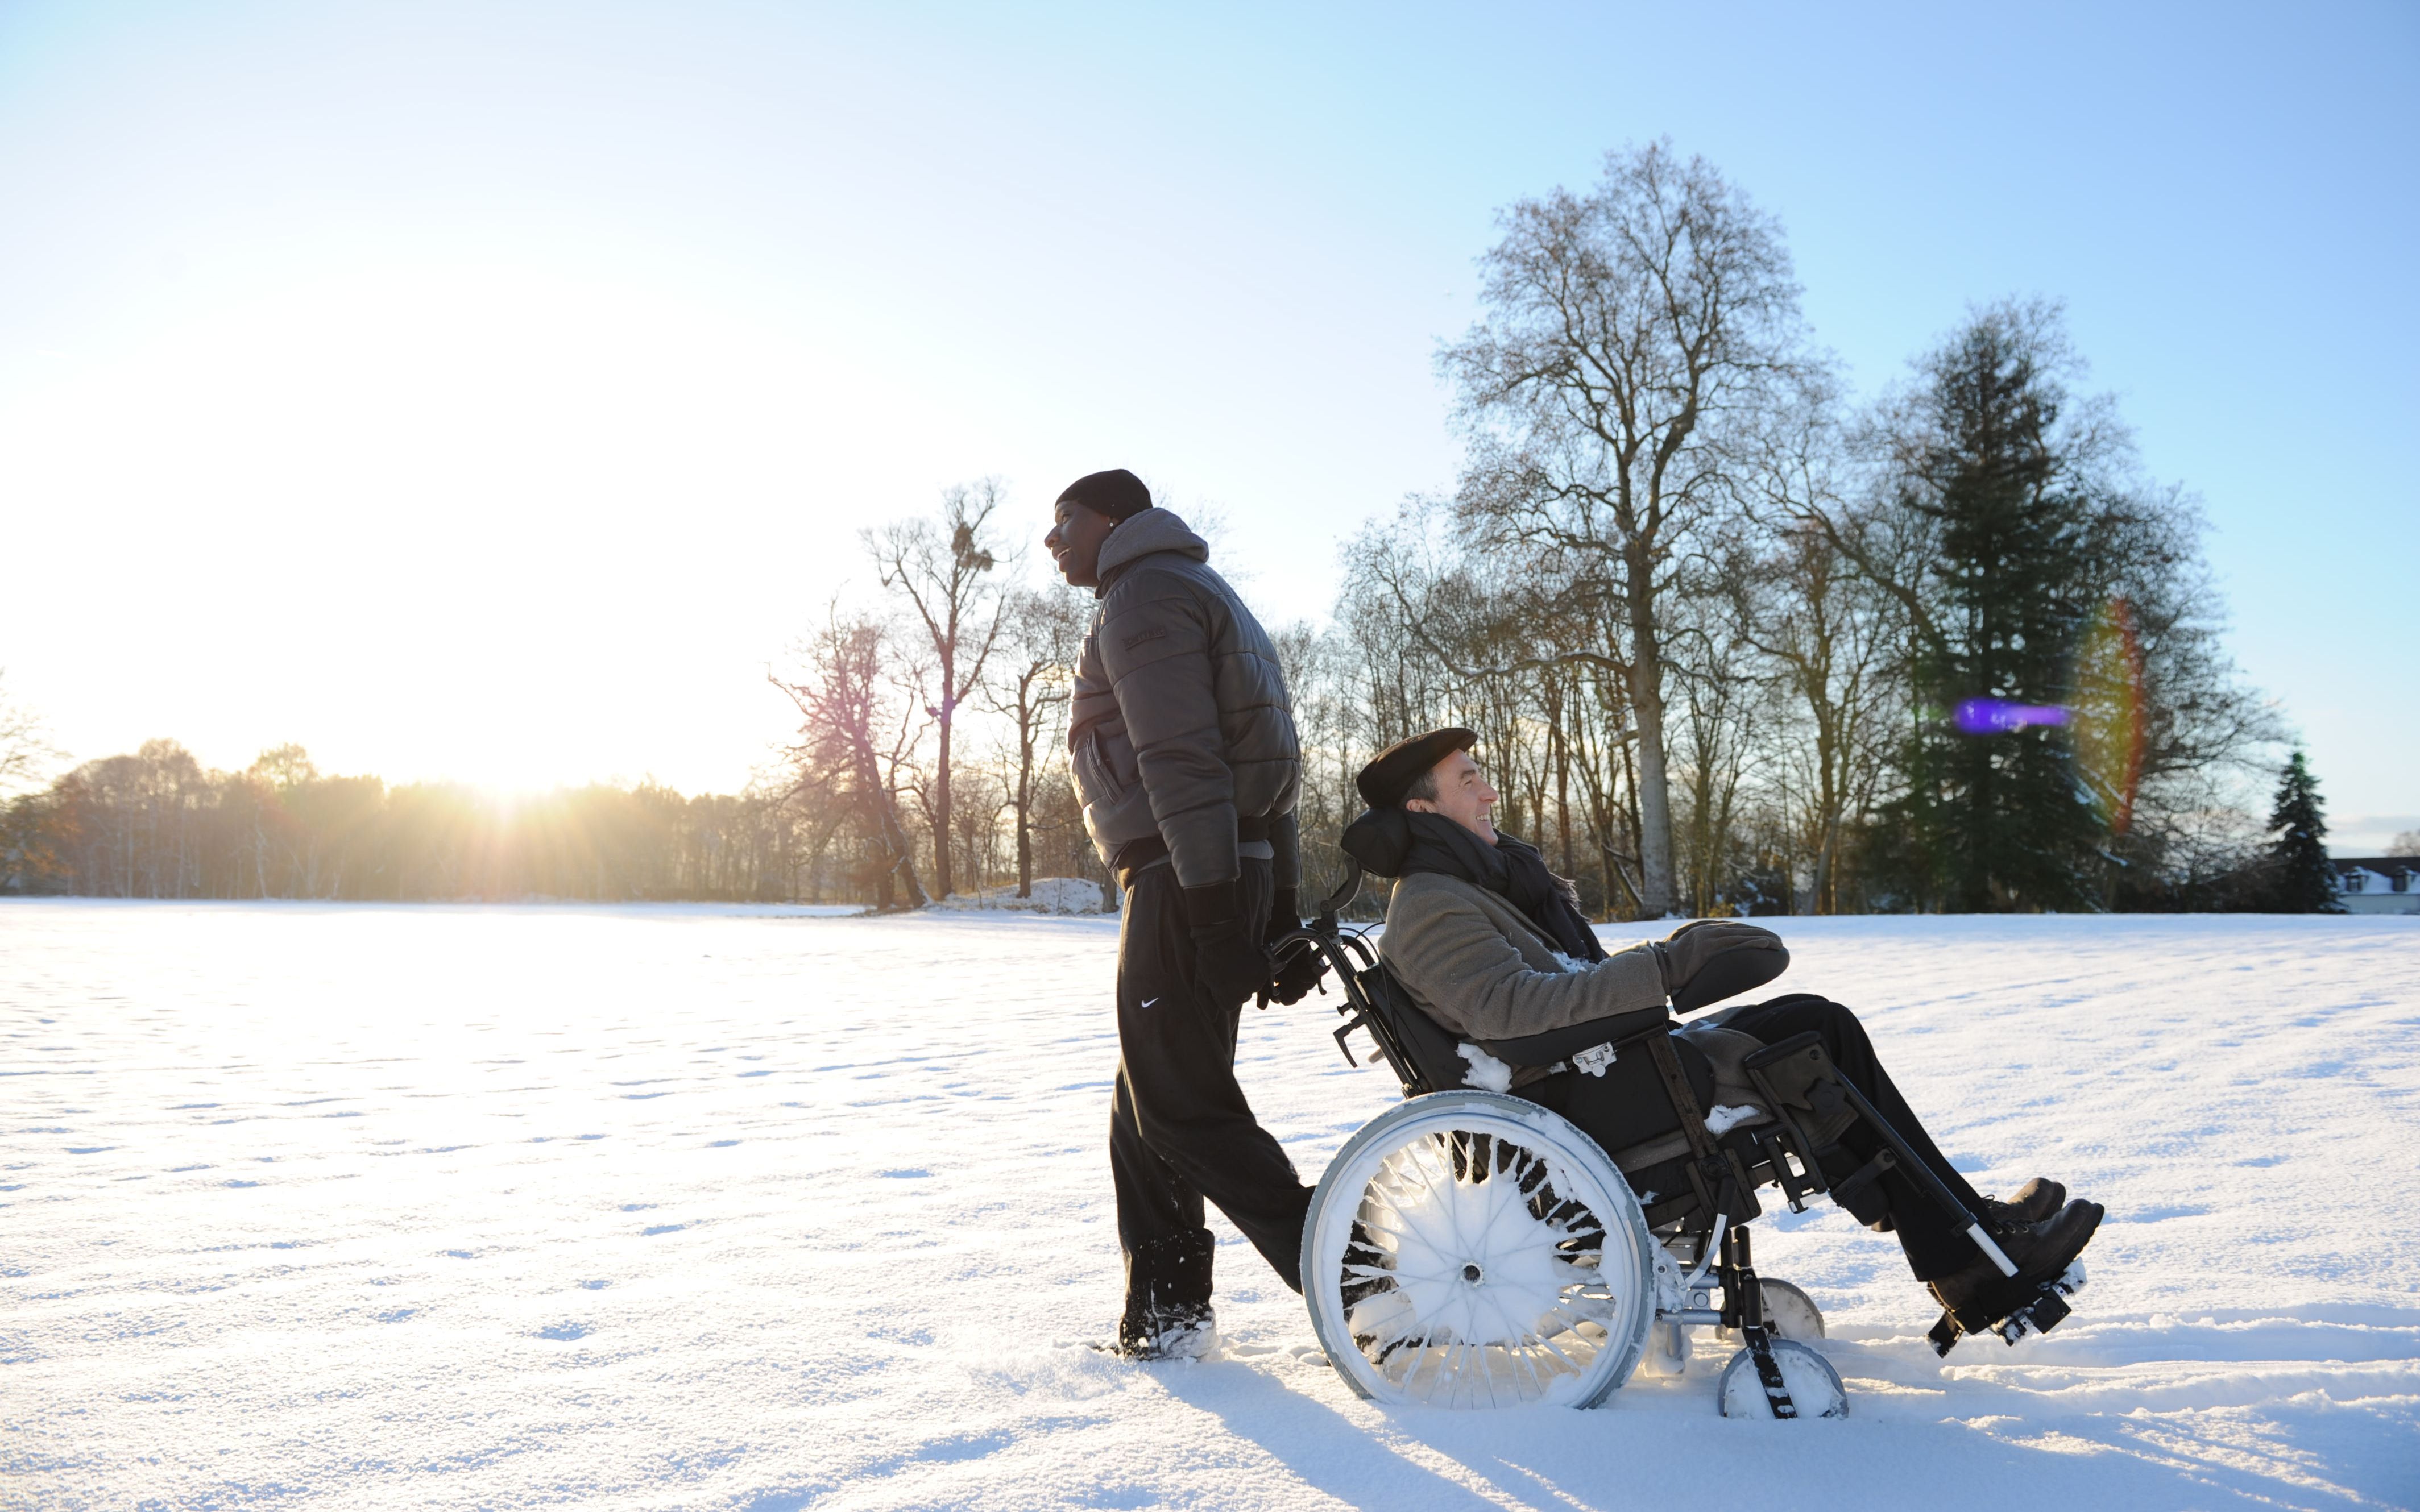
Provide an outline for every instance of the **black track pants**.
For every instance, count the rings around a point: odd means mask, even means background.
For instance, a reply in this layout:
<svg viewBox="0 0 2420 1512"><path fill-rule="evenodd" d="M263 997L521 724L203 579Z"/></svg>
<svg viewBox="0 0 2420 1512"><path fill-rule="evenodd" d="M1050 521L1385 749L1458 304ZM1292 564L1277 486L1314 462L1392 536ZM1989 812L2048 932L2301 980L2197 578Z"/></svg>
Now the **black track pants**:
<svg viewBox="0 0 2420 1512"><path fill-rule="evenodd" d="M1728 1011L1719 1022L1769 1044L1808 1030L1817 1031L1833 1064L1970 1210L1979 1213L1983 1200L1930 1139L1916 1116L1883 1068L1865 1030L1851 1010L1818 995L1799 994ZM1980 1254L1963 1232L1967 1219L1948 1215L1909 1178L1895 1169L1881 1176L1890 1220L1917 1280L1936 1279L1971 1264ZM1842 1138L1842 1146L1863 1162L1882 1144L1860 1125Z"/></svg>
<svg viewBox="0 0 2420 1512"><path fill-rule="evenodd" d="M1183 1247L1159 1242L1203 1230L1203 1200L1213 1202L1260 1251L1289 1287L1299 1292L1299 1252L1310 1195L1276 1139L1259 1126L1233 1073L1241 1001L1210 1001L1195 981L1194 945L1172 868L1159 865L1140 872L1126 894L1122 919L1117 992L1121 1063L1113 1097L1109 1145L1122 1246L1129 1256L1130 1290L1144 1279L1131 1274L1140 1257ZM1245 858L1239 888L1251 938L1263 934L1273 899L1270 862Z"/></svg>

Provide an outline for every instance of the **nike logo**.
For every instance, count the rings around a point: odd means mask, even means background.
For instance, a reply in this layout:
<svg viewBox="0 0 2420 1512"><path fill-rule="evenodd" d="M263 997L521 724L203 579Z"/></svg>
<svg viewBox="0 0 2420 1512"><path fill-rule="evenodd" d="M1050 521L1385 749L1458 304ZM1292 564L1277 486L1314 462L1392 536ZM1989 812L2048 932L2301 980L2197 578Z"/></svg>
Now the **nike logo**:
<svg viewBox="0 0 2420 1512"><path fill-rule="evenodd" d="M1148 1009L1161 999L1157 995L1153 998L1143 1000L1140 1005L1140 1008Z"/></svg>

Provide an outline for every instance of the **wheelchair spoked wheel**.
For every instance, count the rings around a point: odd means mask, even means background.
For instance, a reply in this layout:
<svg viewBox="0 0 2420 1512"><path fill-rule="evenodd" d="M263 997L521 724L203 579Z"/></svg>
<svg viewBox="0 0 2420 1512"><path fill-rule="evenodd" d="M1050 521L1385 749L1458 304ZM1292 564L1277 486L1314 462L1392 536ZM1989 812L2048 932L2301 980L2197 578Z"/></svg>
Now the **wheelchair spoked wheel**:
<svg viewBox="0 0 2420 1512"><path fill-rule="evenodd" d="M1654 1308L1651 1236L1629 1186L1595 1141L1549 1109L1504 1094L1462 1090L1419 1096L1389 1110L1349 1139L1318 1184L1306 1223L1302 1277L1314 1329L1330 1362L1358 1395L1377 1400L1466 1409L1544 1401L1592 1407L1626 1380L1641 1357Z"/></svg>

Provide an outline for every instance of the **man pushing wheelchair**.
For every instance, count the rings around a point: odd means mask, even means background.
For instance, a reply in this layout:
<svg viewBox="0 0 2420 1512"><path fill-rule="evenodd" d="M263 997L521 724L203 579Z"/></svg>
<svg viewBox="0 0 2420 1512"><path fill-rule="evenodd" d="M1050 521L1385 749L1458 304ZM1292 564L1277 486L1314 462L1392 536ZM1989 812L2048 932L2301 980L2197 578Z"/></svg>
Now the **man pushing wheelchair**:
<svg viewBox="0 0 2420 1512"><path fill-rule="evenodd" d="M1081 478L1060 497L1046 545L1065 579L1100 598L1078 669L1069 742L1088 830L1125 888L1116 989L1121 1054L1109 1141L1127 1282L1116 1350L1141 1360L1197 1356L1216 1345L1205 1199L1218 1206L1311 1308L1325 1349L1357 1390L1431 1399L1600 1399L1639 1362L1651 1329L1717 1323L1743 1332L1775 1413L1789 1416L1789 1385L1767 1335L1744 1231L1760 1185L1780 1184L1792 1204L1823 1192L1871 1227L1893 1233L1944 1310L1935 1348L1989 1326L2010 1337L2057 1320L2102 1209L2038 1178L2002 1202L1978 1195L1930 1139L1850 1011L1809 994L1731 1007L1674 1030L1667 1003L1688 1012L1764 984L1789 961L1777 936L1749 923L1704 920L1610 956L1535 849L1493 828L1495 800L1463 729L1435 730L1382 752L1357 777L1369 808L1342 839L1359 867L1395 880L1377 958L1337 930L1332 909L1312 931L1299 927L1295 818L1301 761L1282 677L1267 635L1207 561L1207 547L1122 469ZM1335 964L1349 1006L1417 1097L1357 1134L1312 1192L1254 1117L1233 1072L1242 1003L1299 1000ZM1719 1313L1701 1304L1717 1273L1727 1300Z"/></svg>

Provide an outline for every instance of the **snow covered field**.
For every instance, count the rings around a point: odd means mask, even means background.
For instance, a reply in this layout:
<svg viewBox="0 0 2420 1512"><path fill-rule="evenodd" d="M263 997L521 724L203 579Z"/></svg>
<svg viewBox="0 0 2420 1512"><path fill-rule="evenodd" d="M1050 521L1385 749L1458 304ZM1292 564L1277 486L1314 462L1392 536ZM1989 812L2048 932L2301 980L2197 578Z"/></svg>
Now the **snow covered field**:
<svg viewBox="0 0 2420 1512"><path fill-rule="evenodd" d="M1103 1136L1113 1060L1111 920L1031 918L807 918L774 910L203 905L0 903L0 1505L33 1507L824 1507L1606 1508L1624 1506L2357 1507L2420 1503L2420 920L2213 918L1850 919L1784 923L1798 964L1780 984L1853 1003L1946 1149L1989 1191L2045 1173L2110 1206L2074 1319L2014 1350L1985 1337L1936 1362L1921 1338L1933 1315L1890 1242L1825 1208L1761 1225L1760 1265L1817 1297L1854 1406L1847 1423L1746 1424L1714 1414L1709 1338L1689 1379L1634 1382L1599 1412L1387 1412L1355 1399L1317 1355L1302 1307L1221 1225L1222 1357L1188 1365L1129 1367L1084 1348L1110 1331L1120 1289ZM1396 1093L1384 1071L1344 1067L1321 998L1246 1019L1244 1082L1307 1176Z"/></svg>

